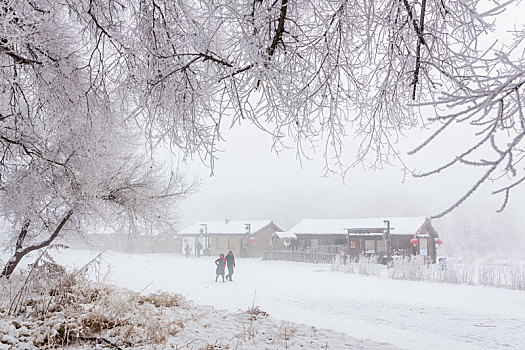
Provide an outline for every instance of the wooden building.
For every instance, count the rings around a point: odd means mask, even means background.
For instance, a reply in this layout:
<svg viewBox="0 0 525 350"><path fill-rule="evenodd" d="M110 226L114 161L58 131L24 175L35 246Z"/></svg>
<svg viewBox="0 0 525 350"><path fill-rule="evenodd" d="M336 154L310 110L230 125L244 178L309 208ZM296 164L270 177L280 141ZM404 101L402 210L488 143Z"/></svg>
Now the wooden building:
<svg viewBox="0 0 525 350"><path fill-rule="evenodd" d="M192 254L196 254L196 247L202 246L202 250L199 254L216 256L222 253L226 254L231 250L233 254L239 257L262 257L270 242L270 238L276 231L283 231L271 220L226 220L222 221L212 221L196 223L180 231L178 235L182 238L182 251L183 255L186 243L190 245Z"/></svg>
<svg viewBox="0 0 525 350"><path fill-rule="evenodd" d="M294 249L297 245L297 238L292 232L288 231L276 231L270 238L270 247L272 250L285 249Z"/></svg>
<svg viewBox="0 0 525 350"><path fill-rule="evenodd" d="M417 255L428 256L432 262L436 262L438 235L436 231L432 226L430 219L423 217L383 217L381 218L334 219L305 219L288 231L297 238L297 246L301 249L331 246L344 247L344 252L351 256L363 255L368 256L375 255L382 259L386 259L390 256L403 255Z"/></svg>

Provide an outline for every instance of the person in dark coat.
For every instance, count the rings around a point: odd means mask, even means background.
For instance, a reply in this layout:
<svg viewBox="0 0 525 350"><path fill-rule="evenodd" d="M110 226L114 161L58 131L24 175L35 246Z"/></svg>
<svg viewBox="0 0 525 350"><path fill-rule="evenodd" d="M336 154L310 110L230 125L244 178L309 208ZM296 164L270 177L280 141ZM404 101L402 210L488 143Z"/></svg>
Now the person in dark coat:
<svg viewBox="0 0 525 350"><path fill-rule="evenodd" d="M233 254L232 251L229 251L229 252L225 258L228 270L228 275L226 275L226 279L230 281L232 281L232 276L234 271L235 263L235 259Z"/></svg>
<svg viewBox="0 0 525 350"><path fill-rule="evenodd" d="M186 258L188 258L191 252L191 247L188 242L187 244L186 242L185 249L185 254Z"/></svg>
<svg viewBox="0 0 525 350"><path fill-rule="evenodd" d="M219 258L215 260L216 268L216 277L215 281L216 283L219 276L221 274L223 283L225 282L224 276L225 274L226 259L224 258L224 254L220 254L220 256Z"/></svg>
<svg viewBox="0 0 525 350"><path fill-rule="evenodd" d="M200 257L201 253L201 250L203 247L200 241L198 241L196 242L196 246L195 248L197 257Z"/></svg>

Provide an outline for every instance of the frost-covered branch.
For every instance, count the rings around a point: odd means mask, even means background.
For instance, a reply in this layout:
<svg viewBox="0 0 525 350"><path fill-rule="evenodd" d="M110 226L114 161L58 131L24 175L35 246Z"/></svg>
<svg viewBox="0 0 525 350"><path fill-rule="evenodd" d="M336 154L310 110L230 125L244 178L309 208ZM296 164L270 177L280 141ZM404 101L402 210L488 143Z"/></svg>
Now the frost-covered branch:
<svg viewBox="0 0 525 350"><path fill-rule="evenodd" d="M51 235L45 240L38 243L31 244L23 249L23 244L27 234L29 226L29 220L24 224L17 239L16 250L13 256L9 259L1 273L0 277L8 277L12 274L16 267L22 259L25 256L31 252L48 246L55 240L62 229L73 213L73 211L68 211L65 215L61 222L57 226Z"/></svg>
<svg viewBox="0 0 525 350"><path fill-rule="evenodd" d="M255 0L135 1L70 0L60 1L38 0L10 2L0 15L0 180L2 213L19 233L25 222L32 222L26 240L46 231L49 235L69 209L75 208L75 217L133 218L135 214L148 218L171 217L166 210L187 193L180 176L171 174L141 155L142 140L153 146L166 143L183 151L184 157L199 157L213 167L224 129L249 122L273 138L272 150L278 151L295 146L299 159L308 158L320 148L325 157L325 171L346 174L352 166L383 167L400 155L395 142L414 126L444 123L414 152L420 152L448 131L467 124L477 138L451 160L420 175L433 175L454 166L480 167L482 174L472 185L473 192L488 180L505 181L505 175L515 179L524 176L518 165L523 158L523 85L524 81L523 32L519 32L509 49L481 48L480 38L493 29L492 17L507 4L501 4L483 11L479 0L458 1L394 0L368 1ZM424 121L420 108L435 107L435 117ZM521 181L511 181L498 188L511 190ZM343 146L351 139L358 142L355 151ZM480 152L491 151L492 157L480 157ZM472 194L470 190L455 206Z"/></svg>
<svg viewBox="0 0 525 350"><path fill-rule="evenodd" d="M437 115L435 120L444 124L422 144L412 151L411 154L418 152L431 143L439 142L439 137L455 125L469 124L471 134L477 138L468 148L453 159L434 169L415 175L421 177L435 175L448 169L458 164L477 167L488 167L464 195L446 210L436 216L443 216L458 206L481 186L489 181L496 183L507 183L491 194L504 194L503 202L499 211L503 210L508 203L510 191L523 182L524 169L518 166L525 156L525 120L523 116L523 100L525 77L525 63L522 56L513 60L508 53L496 52L495 56L499 59L490 61L490 69L487 76L480 76L454 91L450 91L443 95L442 99L435 102L434 106L439 107L443 106L447 109L456 111L452 113ZM523 45L522 33L514 45ZM488 160L486 155L494 154L493 160Z"/></svg>

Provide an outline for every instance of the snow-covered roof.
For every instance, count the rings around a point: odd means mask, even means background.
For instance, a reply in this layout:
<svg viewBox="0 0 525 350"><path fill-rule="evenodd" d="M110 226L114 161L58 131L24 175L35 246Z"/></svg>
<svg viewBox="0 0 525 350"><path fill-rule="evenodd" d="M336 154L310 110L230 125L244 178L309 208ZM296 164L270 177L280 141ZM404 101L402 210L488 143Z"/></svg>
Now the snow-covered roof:
<svg viewBox="0 0 525 350"><path fill-rule="evenodd" d="M254 234L261 229L273 223L272 220L223 220L221 221L204 221L194 224L179 231L179 234L184 235L184 234L193 235L200 234L202 229L206 228L207 234L212 235L221 235L225 234L236 235L243 235L247 233L246 225L250 224L250 233Z"/></svg>
<svg viewBox="0 0 525 350"><path fill-rule="evenodd" d="M386 228L384 220L390 220L391 235L411 235L415 234L421 226L425 223L426 217L381 217L377 218L367 218L345 219L304 219L288 231L297 234L347 234L346 229L371 228Z"/></svg>
<svg viewBox="0 0 525 350"><path fill-rule="evenodd" d="M294 234L290 231L285 231L281 232L275 232L274 235L278 237L280 239L295 239L297 238L295 234Z"/></svg>

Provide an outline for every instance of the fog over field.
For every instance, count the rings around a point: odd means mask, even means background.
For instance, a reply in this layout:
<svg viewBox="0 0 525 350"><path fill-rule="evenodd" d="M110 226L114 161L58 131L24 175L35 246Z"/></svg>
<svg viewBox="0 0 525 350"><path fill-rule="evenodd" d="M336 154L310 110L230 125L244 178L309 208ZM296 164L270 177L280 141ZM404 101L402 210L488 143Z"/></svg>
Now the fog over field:
<svg viewBox="0 0 525 350"><path fill-rule="evenodd" d="M323 175L322 159L298 160L294 151L290 150L278 154L270 153L271 143L269 139L253 128L247 126L229 131L211 177L211 169L197 160L186 165L188 178L199 178L200 186L196 192L181 204L181 228L195 223L215 220L272 219L285 230L306 218L343 218L405 216L434 216L449 206L463 194L477 177L479 169L467 167L421 179L414 178L404 172L399 161L393 160L393 164L377 170L366 170L361 166L351 169L344 178L336 174ZM486 186L481 188L458 208L445 216L431 221L445 242L439 253L456 255L525 258L525 232L521 223L525 200L525 189L520 188L511 195L508 207L501 213L497 213L504 196L491 195L491 189ZM453 138L445 150L434 150L436 157L414 159L404 155L403 160L417 163L417 168L436 166L438 161L452 155L456 144ZM410 133L400 144L406 148L415 145L428 130Z"/></svg>

